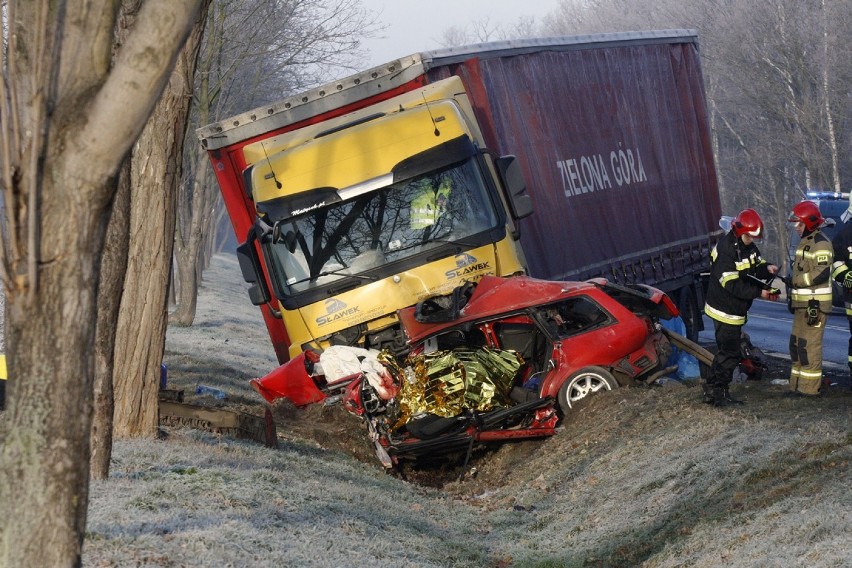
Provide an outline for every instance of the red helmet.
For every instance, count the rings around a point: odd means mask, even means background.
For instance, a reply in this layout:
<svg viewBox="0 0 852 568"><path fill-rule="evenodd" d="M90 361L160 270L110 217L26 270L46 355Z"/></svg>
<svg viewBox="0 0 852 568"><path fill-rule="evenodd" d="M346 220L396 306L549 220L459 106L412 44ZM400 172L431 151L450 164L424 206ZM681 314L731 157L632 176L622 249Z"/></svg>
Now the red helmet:
<svg viewBox="0 0 852 568"><path fill-rule="evenodd" d="M732 229L737 237L747 234L756 239L762 238L763 234L763 223L758 213L754 210L749 208L740 212L732 222Z"/></svg>
<svg viewBox="0 0 852 568"><path fill-rule="evenodd" d="M812 231L819 227L824 221L818 207L814 202L805 200L794 206L788 220L793 223L802 222L808 232Z"/></svg>

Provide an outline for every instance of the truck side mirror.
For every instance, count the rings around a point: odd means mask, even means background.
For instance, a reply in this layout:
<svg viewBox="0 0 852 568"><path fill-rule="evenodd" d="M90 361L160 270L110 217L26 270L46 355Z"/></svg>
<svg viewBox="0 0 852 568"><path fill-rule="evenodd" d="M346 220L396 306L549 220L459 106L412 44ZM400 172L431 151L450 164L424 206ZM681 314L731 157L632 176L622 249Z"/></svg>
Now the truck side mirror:
<svg viewBox="0 0 852 568"><path fill-rule="evenodd" d="M503 184L507 191L509 203L512 215L514 219L521 219L530 215L533 213L533 205L530 196L526 194L526 185L520 165L515 156L509 155L500 157L495 159L495 164Z"/></svg>
<svg viewBox="0 0 852 568"><path fill-rule="evenodd" d="M255 239L253 230L251 231L248 239L237 247L237 255L240 267L244 280L251 285L248 292L251 301L253 305L261 305L270 302L271 297L264 278L259 257L256 249L254 245Z"/></svg>

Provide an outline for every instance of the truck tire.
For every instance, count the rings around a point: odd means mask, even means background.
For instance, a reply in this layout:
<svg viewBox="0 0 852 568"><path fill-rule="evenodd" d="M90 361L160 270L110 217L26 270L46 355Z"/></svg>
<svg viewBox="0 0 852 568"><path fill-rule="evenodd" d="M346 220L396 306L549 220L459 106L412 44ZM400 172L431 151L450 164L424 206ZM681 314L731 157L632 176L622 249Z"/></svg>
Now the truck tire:
<svg viewBox="0 0 852 568"><path fill-rule="evenodd" d="M589 366L577 371L565 380L559 390L558 397L558 402L563 415L568 414L578 402L597 392L611 390L617 387L618 383L609 371L601 367Z"/></svg>
<svg viewBox="0 0 852 568"><path fill-rule="evenodd" d="M697 301L695 291L692 286L687 286L679 290L678 299L678 308L686 327L686 336L691 342L698 342L699 331L703 328L702 314Z"/></svg>

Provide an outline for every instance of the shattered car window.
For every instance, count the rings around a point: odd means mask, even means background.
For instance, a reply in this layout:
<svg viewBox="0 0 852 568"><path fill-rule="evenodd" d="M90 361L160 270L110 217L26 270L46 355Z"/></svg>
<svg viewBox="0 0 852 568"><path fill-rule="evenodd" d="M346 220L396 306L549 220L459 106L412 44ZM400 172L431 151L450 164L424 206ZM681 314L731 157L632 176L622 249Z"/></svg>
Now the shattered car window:
<svg viewBox="0 0 852 568"><path fill-rule="evenodd" d="M554 334L560 338L570 337L596 328L606 324L609 320L609 315L599 306L585 297L574 297L558 303L549 305L544 308L545 319Z"/></svg>

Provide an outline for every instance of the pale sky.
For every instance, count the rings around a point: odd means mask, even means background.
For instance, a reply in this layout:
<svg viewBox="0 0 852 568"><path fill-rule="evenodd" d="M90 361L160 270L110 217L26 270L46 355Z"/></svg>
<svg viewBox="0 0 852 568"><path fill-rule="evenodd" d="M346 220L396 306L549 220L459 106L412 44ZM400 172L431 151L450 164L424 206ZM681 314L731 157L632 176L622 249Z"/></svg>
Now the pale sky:
<svg viewBox="0 0 852 568"><path fill-rule="evenodd" d="M488 18L489 25L500 24L507 26L513 24L522 16L534 16L536 24L540 24L544 15L555 10L560 0L362 0L363 5L369 10L379 13L378 20L389 27L380 34L381 38L365 40L364 45L369 51L369 57L364 68L372 67L412 53L442 48L438 43L446 29L454 26L464 28L473 21L480 21Z"/></svg>

